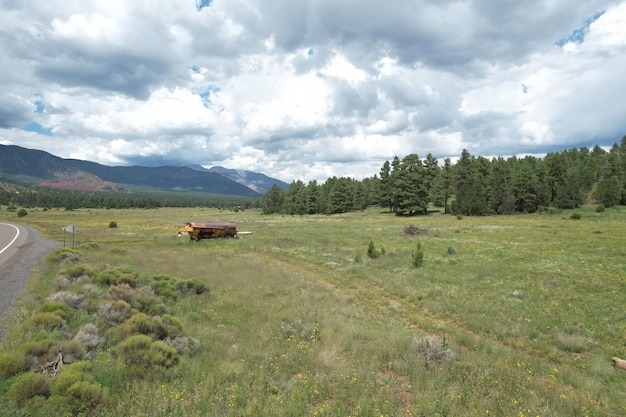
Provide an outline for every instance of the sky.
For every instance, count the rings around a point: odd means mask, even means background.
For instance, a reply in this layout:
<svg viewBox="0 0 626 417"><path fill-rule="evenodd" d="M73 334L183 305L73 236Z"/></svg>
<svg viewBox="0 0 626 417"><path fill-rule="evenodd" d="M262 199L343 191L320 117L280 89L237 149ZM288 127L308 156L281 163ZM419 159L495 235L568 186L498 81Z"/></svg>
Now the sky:
<svg viewBox="0 0 626 417"><path fill-rule="evenodd" d="M284 181L323 181L334 176L361 179L378 174L385 161L415 153L424 159L430 152L443 166L443 158L458 159L463 149L484 157L536 155L578 147L611 146L626 134L626 1L596 0L227 0L0 0L0 144L43 150L60 157L87 160L111 166L214 165L259 172Z"/></svg>

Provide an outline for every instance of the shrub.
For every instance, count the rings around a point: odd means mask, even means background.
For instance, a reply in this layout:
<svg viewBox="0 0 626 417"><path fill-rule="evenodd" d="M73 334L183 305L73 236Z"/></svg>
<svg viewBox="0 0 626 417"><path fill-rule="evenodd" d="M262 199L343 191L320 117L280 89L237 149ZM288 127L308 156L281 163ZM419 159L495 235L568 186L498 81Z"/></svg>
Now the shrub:
<svg viewBox="0 0 626 417"><path fill-rule="evenodd" d="M73 308L78 308L83 300L85 296L69 291L60 291L46 298L46 301L51 302L59 302L64 303Z"/></svg>
<svg viewBox="0 0 626 417"><path fill-rule="evenodd" d="M185 337L176 337L172 338L168 337L163 341L167 344L175 348L179 354L184 355L191 355L195 353L199 349L200 343L198 339Z"/></svg>
<svg viewBox="0 0 626 417"><path fill-rule="evenodd" d="M579 213L573 213L572 215L571 213L570 219L575 220L580 220L581 218L581 214Z"/></svg>
<svg viewBox="0 0 626 417"><path fill-rule="evenodd" d="M372 259L376 259L377 258L382 254L384 254L384 249L378 250L375 246L373 241L370 241L368 246L367 253L368 257Z"/></svg>
<svg viewBox="0 0 626 417"><path fill-rule="evenodd" d="M176 291L175 287L176 285L176 279L168 275L164 274L160 274L152 276L152 281L150 285L157 295L164 297L171 298L176 298Z"/></svg>
<svg viewBox="0 0 626 417"><path fill-rule="evenodd" d="M42 396L47 398L50 394L50 389L48 383L48 378L44 375L40 373L25 373L16 378L6 394L10 401L19 406L23 406L28 400L36 396Z"/></svg>
<svg viewBox="0 0 626 417"><path fill-rule="evenodd" d="M595 209L595 210L597 213L601 213L605 211L605 206L602 204L598 204Z"/></svg>
<svg viewBox="0 0 626 417"><path fill-rule="evenodd" d="M315 341L319 340L321 336L317 319L313 322L303 322L300 318L284 319L281 325L281 333L288 339L298 338L304 340L311 341Z"/></svg>
<svg viewBox="0 0 626 417"><path fill-rule="evenodd" d="M450 255L456 255L456 250L451 246L449 246L446 251L447 254Z"/></svg>
<svg viewBox="0 0 626 417"><path fill-rule="evenodd" d="M158 302L158 297L150 297L144 296L146 297L138 297L141 304L141 311L147 314L156 316L166 314L171 310L166 304Z"/></svg>
<svg viewBox="0 0 626 417"><path fill-rule="evenodd" d="M83 276L91 276L95 274L92 268L86 265L78 264L80 265L74 265L66 268L59 272L60 275L64 275L68 276L72 278L79 278Z"/></svg>
<svg viewBox="0 0 626 417"><path fill-rule="evenodd" d="M447 340L445 336L441 339L434 336L431 336L424 339L415 339L416 352L424 358L425 366L427 367L434 362L437 363L441 363L453 360L455 356L453 352L449 348Z"/></svg>
<svg viewBox="0 0 626 417"><path fill-rule="evenodd" d="M23 208L21 209L17 212L17 216L21 218L22 217L24 217L29 213L24 209Z"/></svg>
<svg viewBox="0 0 626 417"><path fill-rule="evenodd" d="M160 340L165 339L168 335L168 329L161 318L153 316L150 316L144 313L137 313L116 328L111 329L112 336L115 340L120 341L125 339L133 335L140 334L151 336L152 339ZM174 326L172 320L168 320L168 325Z"/></svg>
<svg viewBox="0 0 626 417"><path fill-rule="evenodd" d="M25 325L28 329L36 330L41 329L49 331L60 328L64 325L64 321L62 317L54 313L48 312L38 313L32 316L26 320Z"/></svg>
<svg viewBox="0 0 626 417"><path fill-rule="evenodd" d="M0 352L0 377L8 378L28 369L28 362L24 353L20 351L10 351L6 352Z"/></svg>
<svg viewBox="0 0 626 417"><path fill-rule="evenodd" d="M58 415L89 415L89 411L108 404L110 400L108 393L103 387L98 384L93 382L89 374L92 367L90 361L81 361L68 365L64 366L58 374L49 381L51 395L48 402L48 408Z"/></svg>
<svg viewBox="0 0 626 417"><path fill-rule="evenodd" d="M128 283L122 283L118 285L113 285L109 287L109 293L113 299L119 300L123 300L129 303L133 302L134 292Z"/></svg>
<svg viewBox="0 0 626 417"><path fill-rule="evenodd" d="M97 274L93 281L94 283L105 286L109 286L121 284L127 284L133 288L137 286L137 282L139 274L135 271L128 269L121 268L123 269L107 269Z"/></svg>
<svg viewBox="0 0 626 417"><path fill-rule="evenodd" d="M111 228L117 228L118 226L116 222L114 221L112 221L110 222L108 227Z"/></svg>
<svg viewBox="0 0 626 417"><path fill-rule="evenodd" d="M20 345L20 350L24 351L26 355L34 356L40 358L46 358L57 354L59 349L58 348L58 342L48 339L43 340L35 341L28 341Z"/></svg>
<svg viewBox="0 0 626 417"><path fill-rule="evenodd" d="M209 289L207 285L201 282L195 278L191 278L189 279L176 282L176 288L180 293L185 295L192 294L199 295L204 293L208 291Z"/></svg>
<svg viewBox="0 0 626 417"><path fill-rule="evenodd" d="M73 317L75 313L75 310L67 304L63 302L59 301L46 301L40 305L37 311L40 313L50 312L62 317L63 319L67 320Z"/></svg>
<svg viewBox="0 0 626 417"><path fill-rule="evenodd" d="M81 327L77 333L74 337L74 340L89 353L100 350L104 345L106 340L100 333L98 329L95 325L91 323L87 323Z"/></svg>
<svg viewBox="0 0 626 417"><path fill-rule="evenodd" d="M423 265L424 259L424 252L420 241L418 239L416 246L416 248L411 252L412 264L415 267L420 267Z"/></svg>
<svg viewBox="0 0 626 417"><path fill-rule="evenodd" d="M115 300L117 301L103 303L98 306L98 312L100 317L107 326L114 326L119 324L123 322L129 318L132 312L131 305L127 302L123 300Z"/></svg>
<svg viewBox="0 0 626 417"><path fill-rule="evenodd" d="M69 247L63 247L55 250L48 258L49 261L54 261L67 264L84 262L84 259L80 258L80 253L76 250Z"/></svg>
<svg viewBox="0 0 626 417"><path fill-rule="evenodd" d="M178 364L179 356L175 348L167 345L166 343L159 341L153 342L149 336L143 335L135 335L127 338L121 342L111 350L113 356L120 359L126 366L133 367L137 367L142 370L149 369L156 366L166 368L170 368Z"/></svg>
<svg viewBox="0 0 626 417"><path fill-rule="evenodd" d="M99 384L85 381L78 381L67 389L67 395L78 401L72 401L73 406L75 412L84 411L90 411L102 406L109 404L109 396L107 391L101 386Z"/></svg>
<svg viewBox="0 0 626 417"><path fill-rule="evenodd" d="M77 382L84 380L87 373L91 367L90 361L79 361L62 367L58 374L49 381L51 395L65 395L68 388Z"/></svg>

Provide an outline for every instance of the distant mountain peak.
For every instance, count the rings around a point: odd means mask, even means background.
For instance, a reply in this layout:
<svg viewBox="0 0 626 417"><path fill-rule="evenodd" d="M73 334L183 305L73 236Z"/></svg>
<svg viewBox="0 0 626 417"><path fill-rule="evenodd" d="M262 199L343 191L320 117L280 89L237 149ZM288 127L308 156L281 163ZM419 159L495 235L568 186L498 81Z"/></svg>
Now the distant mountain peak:
<svg viewBox="0 0 626 417"><path fill-rule="evenodd" d="M273 185L277 185L284 190L289 189L289 184L277 179L268 176L264 174L251 171L231 169L220 166L214 166L209 169L207 169L198 164L189 165L190 168L200 171L211 172L221 174L234 181L247 187L260 194L265 194Z"/></svg>
<svg viewBox="0 0 626 417"><path fill-rule="evenodd" d="M0 145L0 178L16 183L71 189L119 191L138 189L147 189L163 191L178 191L207 193L219 195L250 197L260 197L260 192L217 172L210 172L206 169L198 170L188 167L163 166L157 167L125 166L112 167L93 162L74 159L64 159L43 151L24 148L13 145Z"/></svg>

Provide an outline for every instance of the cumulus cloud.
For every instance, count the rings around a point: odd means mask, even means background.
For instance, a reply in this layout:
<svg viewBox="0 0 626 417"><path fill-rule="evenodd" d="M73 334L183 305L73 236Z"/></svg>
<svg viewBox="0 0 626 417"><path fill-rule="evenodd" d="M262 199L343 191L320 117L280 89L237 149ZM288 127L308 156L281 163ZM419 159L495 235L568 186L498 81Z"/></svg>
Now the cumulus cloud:
<svg viewBox="0 0 626 417"><path fill-rule="evenodd" d="M58 156L85 159L111 165L222 165L230 168L255 170L284 180L323 180L332 176L367 177L377 173L384 161L411 153L456 158L464 148L481 156L536 154L578 146L610 146L626 134L626 103L619 94L626 89L622 72L626 59L626 0L601 0L593 2L459 0L322 1L252 0L155 0L149 4L119 0L80 2L5 0L0 5L0 57L4 65L0 86L0 142L45 150Z"/></svg>

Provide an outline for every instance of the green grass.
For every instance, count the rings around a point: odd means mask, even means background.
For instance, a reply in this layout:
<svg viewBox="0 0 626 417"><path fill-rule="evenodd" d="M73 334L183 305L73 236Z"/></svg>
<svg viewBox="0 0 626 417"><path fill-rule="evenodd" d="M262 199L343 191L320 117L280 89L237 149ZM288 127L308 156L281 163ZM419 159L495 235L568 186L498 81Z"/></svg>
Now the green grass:
<svg viewBox="0 0 626 417"><path fill-rule="evenodd" d="M94 359L95 379L109 390L116 405L106 415L240 416L244 415L303 416L482 416L620 416L626 414L626 374L611 366L611 356L626 357L626 251L626 209L608 209L601 213L585 208L561 213L474 218L437 215L409 218L397 217L378 209L333 216L264 216L253 210L236 212L197 208L193 209L47 211L32 209L21 221L36 226L50 238L63 240L62 226L77 224L76 247L92 268L129 267L147 274L167 274L182 279L195 278L211 287L210 297L181 297L171 308L183 323L184 333L201 341L201 350L167 372L147 376L145 380L124 380L105 353ZM35 313L39 302L55 289L53 282L56 272L52 268L33 278L28 293L12 313L3 346L6 351L19 340L20 324ZM207 240L196 243L176 236L176 230L190 220L234 220L241 230L254 232L237 240ZM414 268L411 257L419 238L424 254L423 266ZM411 223L430 233L409 237L400 232ZM385 252L375 259L366 256L370 241ZM16 214L0 210L0 221L18 221ZM569 219L573 212L582 214L580 220ZM432 355L425 345L442 353ZM3 410L11 408L2 398ZM118 228L107 227L114 220Z"/></svg>

